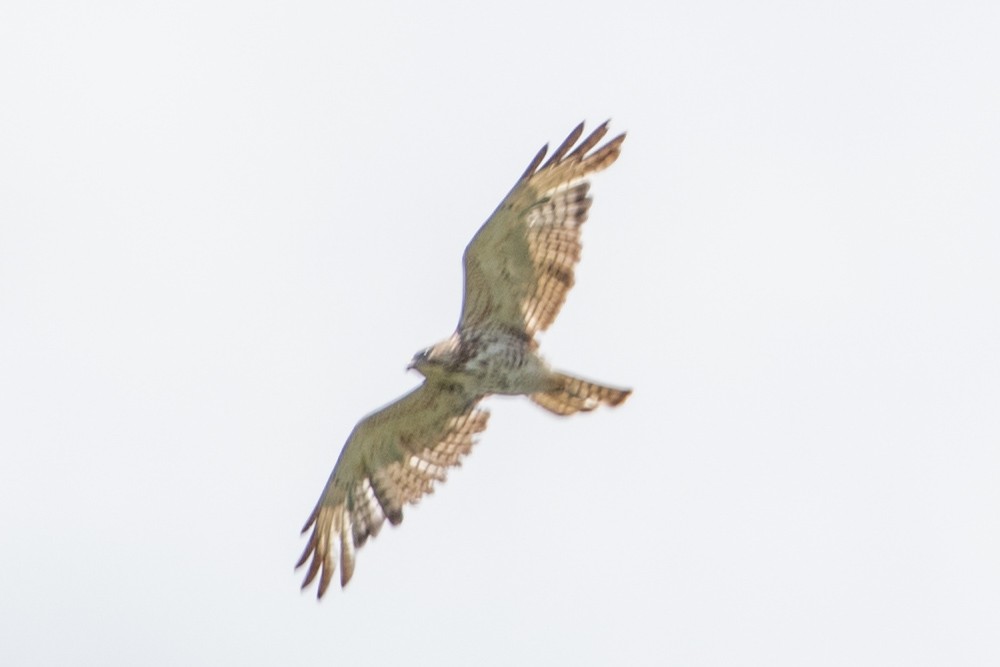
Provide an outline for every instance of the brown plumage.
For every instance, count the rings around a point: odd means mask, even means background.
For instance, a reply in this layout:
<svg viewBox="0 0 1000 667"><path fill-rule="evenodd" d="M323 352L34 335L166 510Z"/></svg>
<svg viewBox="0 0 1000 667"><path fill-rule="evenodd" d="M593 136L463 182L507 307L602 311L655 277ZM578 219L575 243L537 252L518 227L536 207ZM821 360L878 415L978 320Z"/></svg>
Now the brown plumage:
<svg viewBox="0 0 1000 667"><path fill-rule="evenodd" d="M459 465L474 443L474 437L486 428L488 413L475 406L489 394L527 395L537 404L556 415L567 415L625 401L632 390L611 388L553 370L538 354L535 335L551 326L573 284L575 264L580 260L580 226L586 221L591 203L586 177L611 165L620 154L624 133L597 147L607 132L606 122L577 144L583 132L582 122L543 164L548 147L538 153L507 196L469 243L464 255L465 286L461 317L454 335L416 355L410 365L426 377L423 385L363 419L349 436L325 489L302 531L313 530L297 567L308 564L303 589L319 576L318 597L323 597L339 565L341 586L346 585L354 572L355 550L379 532L385 521L400 523L404 505L414 503L445 479L448 468Z"/></svg>

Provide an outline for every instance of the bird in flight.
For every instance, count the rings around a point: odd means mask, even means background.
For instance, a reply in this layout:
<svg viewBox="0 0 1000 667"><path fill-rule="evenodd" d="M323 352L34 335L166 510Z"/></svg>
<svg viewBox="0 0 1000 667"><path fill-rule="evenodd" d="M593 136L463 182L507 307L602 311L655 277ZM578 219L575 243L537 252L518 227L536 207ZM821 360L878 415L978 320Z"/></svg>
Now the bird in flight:
<svg viewBox="0 0 1000 667"><path fill-rule="evenodd" d="M409 367L424 375L424 382L414 390L362 419L350 434L324 490L302 532L312 531L297 568L308 563L303 590L319 575L318 598L324 595L339 564L342 588L354 573L356 550L379 532L386 519L393 525L401 523L403 507L432 492L434 483L444 481L448 467L459 465L487 424L488 412L476 406L490 394L525 395L546 410L562 416L624 402L632 390L604 386L552 369L539 354L535 335L551 326L574 282L574 269L581 252L580 227L587 219L590 205L588 176L612 165L620 154L624 133L597 147L608 131L607 121L578 143L585 125L579 124L543 165L548 145L539 151L503 201L474 236L464 252L464 297L457 330L448 338L414 355Z"/></svg>

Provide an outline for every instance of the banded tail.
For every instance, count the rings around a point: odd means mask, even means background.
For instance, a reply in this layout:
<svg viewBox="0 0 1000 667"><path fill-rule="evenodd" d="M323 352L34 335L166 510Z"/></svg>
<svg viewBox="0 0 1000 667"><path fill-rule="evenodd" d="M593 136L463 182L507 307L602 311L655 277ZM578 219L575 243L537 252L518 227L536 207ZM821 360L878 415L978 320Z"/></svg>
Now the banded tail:
<svg viewBox="0 0 1000 667"><path fill-rule="evenodd" d="M604 386L558 372L554 372L551 376L557 388L548 391L531 394L530 399L552 413L563 416L569 415L582 411L590 411L601 405L617 406L631 394L631 389L620 389Z"/></svg>

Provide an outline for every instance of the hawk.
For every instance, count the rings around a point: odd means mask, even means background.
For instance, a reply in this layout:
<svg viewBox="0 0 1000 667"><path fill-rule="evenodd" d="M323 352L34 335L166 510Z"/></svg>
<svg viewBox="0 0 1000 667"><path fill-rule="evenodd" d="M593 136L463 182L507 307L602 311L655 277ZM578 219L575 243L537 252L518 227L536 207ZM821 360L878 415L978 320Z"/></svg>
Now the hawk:
<svg viewBox="0 0 1000 667"><path fill-rule="evenodd" d="M551 326L574 282L574 268L581 255L580 228L587 218L590 205L588 176L612 165L620 154L624 133L597 147L608 131L607 121L578 143L585 125L579 124L543 165L548 145L539 151L503 201L474 236L464 252L464 298L457 330L447 339L415 354L409 366L426 378L418 388L362 419L350 434L317 505L301 532L312 531L297 568L309 563L302 588L306 588L319 574L318 597L323 597L339 564L342 588L354 573L356 549L378 534L386 519L394 525L401 523L403 507L433 491L434 483L444 481L448 467L459 465L487 424L488 413L476 406L490 394L525 395L546 410L562 416L624 402L632 390L604 386L552 369L539 354L535 335Z"/></svg>

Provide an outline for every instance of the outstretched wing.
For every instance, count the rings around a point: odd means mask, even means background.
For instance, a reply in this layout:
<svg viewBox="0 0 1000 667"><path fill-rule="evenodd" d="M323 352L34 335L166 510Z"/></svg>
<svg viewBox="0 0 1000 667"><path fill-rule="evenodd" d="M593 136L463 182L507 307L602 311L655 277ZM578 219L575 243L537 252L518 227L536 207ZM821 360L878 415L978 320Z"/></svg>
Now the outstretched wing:
<svg viewBox="0 0 1000 667"><path fill-rule="evenodd" d="M377 534L387 518L394 525L401 522L403 505L416 502L425 494L432 492L434 481L444 481L447 467L459 465L461 457L469 452L474 442L474 435L485 429L489 413L474 408L479 398L426 382L415 390L363 419L350 435L316 507L303 529L303 533L312 528L312 533L297 568L311 559L302 588L306 588L320 573L318 598L325 593L339 561L342 587L350 580L354 569L355 549Z"/></svg>
<svg viewBox="0 0 1000 667"><path fill-rule="evenodd" d="M542 148L510 192L470 242L464 254L465 289L459 331L492 323L532 336L553 323L574 281L574 268L580 256L580 225L586 221L590 205L588 175L605 169L618 158L626 134L621 134L590 153L608 131L606 121L574 148L583 131L582 122L557 149L543 166L539 167L547 151L547 146Z"/></svg>

